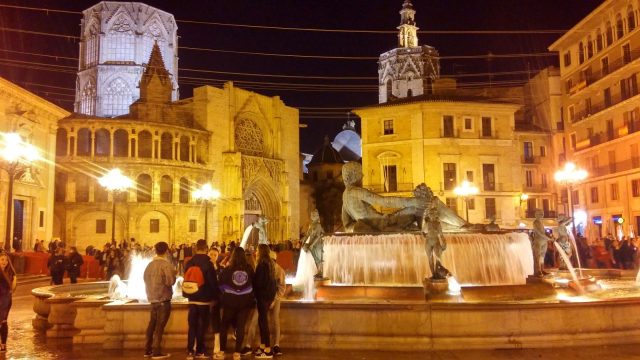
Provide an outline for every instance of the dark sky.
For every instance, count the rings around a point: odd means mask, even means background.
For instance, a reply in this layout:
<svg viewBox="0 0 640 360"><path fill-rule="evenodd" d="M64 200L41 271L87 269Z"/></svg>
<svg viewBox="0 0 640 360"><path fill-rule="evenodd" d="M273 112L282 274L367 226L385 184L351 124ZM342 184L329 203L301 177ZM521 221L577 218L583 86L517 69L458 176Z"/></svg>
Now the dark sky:
<svg viewBox="0 0 640 360"><path fill-rule="evenodd" d="M186 23L180 20L187 20L286 27L359 30L379 30L396 31L402 0L281 0L261 1L229 0L225 1L171 0L145 2L173 14L178 22L179 46L238 51L325 56L374 57L395 47L397 39L395 33L284 31ZM312 152L320 145L325 134L334 136L346 120L348 109L377 103L377 59L347 60L343 59L291 58L209 52L179 49L180 68L245 73L286 75L295 77L220 74L179 70L181 98L190 97L195 84L219 85L222 80L235 80L239 86L268 95L279 95L288 105L301 108L301 123L309 124L307 129L301 129L301 151ZM560 33L540 33L539 30L567 30L603 2L595 0L413 0L418 25L422 31L463 30L463 34L420 33L420 43L435 46L443 56L544 53ZM97 2L84 0L64 1L0 0L0 75L71 111L78 52L78 40L12 31L18 29L52 34L79 35L80 11ZM524 72L516 75L494 75L491 82L499 84L518 83L527 78L527 69L532 72L558 62L554 56L495 58L490 63L485 59L441 59L441 75L518 71ZM77 13L46 12L12 8L1 5L10 5L72 11ZM525 30L525 34L503 33L489 35L470 32L478 30ZM480 83L489 81L488 76L460 77L458 83ZM317 79L310 76L341 77L373 77L369 79ZM30 55L24 53L66 57L70 59ZM304 91L312 84L314 91Z"/></svg>

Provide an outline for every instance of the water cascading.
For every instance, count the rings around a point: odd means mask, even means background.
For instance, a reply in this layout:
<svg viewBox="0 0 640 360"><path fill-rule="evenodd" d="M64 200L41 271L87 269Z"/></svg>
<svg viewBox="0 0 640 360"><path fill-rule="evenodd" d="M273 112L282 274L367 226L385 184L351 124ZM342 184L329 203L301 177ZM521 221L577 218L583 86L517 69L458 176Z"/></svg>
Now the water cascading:
<svg viewBox="0 0 640 360"><path fill-rule="evenodd" d="M315 299L315 281L314 277L317 272L315 261L310 251L301 250L295 277L291 279L287 279L287 283L291 284L295 290L302 289L303 295L303 300L311 300Z"/></svg>
<svg viewBox="0 0 640 360"><path fill-rule="evenodd" d="M249 238L253 229L253 225L248 225L243 234L243 236L241 242L239 246L245 249Z"/></svg>
<svg viewBox="0 0 640 360"><path fill-rule="evenodd" d="M424 278L431 276L425 251L425 240L421 233L400 233L398 234L335 234L324 237L324 275L332 280L332 284L357 285L421 285ZM490 234L470 233L444 233L448 248L442 255L442 263L455 277L460 283L479 285L505 285L524 284L528 275L533 274L533 259L530 242L527 233L494 233Z"/></svg>
<svg viewBox="0 0 640 360"><path fill-rule="evenodd" d="M149 263L153 260L153 256L147 256L140 254L132 254L130 258L130 270L129 277L126 283L117 275L112 276L110 280L108 295L110 299L117 300L137 300L138 302L145 303L147 302L146 288L144 280L144 272ZM175 283L172 287L173 291L173 300L178 300L182 298L182 289L183 277L178 276Z"/></svg>

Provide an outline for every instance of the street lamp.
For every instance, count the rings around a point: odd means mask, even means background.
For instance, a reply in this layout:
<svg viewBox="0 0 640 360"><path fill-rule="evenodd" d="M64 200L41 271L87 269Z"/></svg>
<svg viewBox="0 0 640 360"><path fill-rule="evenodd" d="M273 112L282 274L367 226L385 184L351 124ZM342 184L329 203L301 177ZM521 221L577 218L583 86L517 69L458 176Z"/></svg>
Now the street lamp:
<svg viewBox="0 0 640 360"><path fill-rule="evenodd" d="M134 185L132 180L128 177L122 174L121 170L117 168L114 168L104 175L98 180L99 184L104 187L107 191L112 193L113 204L112 209L112 217L111 236L112 242L115 242L115 219L116 201L117 193L120 192L125 191L130 188Z"/></svg>
<svg viewBox="0 0 640 360"><path fill-rule="evenodd" d="M7 171L9 178L7 201L6 230L4 249L9 252L11 248L12 222L13 198L13 193L14 181L17 174L23 171L30 166L32 162L40 159L40 155L38 149L34 146L23 141L19 134L15 133L0 133L0 158L3 159L3 168Z"/></svg>
<svg viewBox="0 0 640 360"><path fill-rule="evenodd" d="M193 191L192 195L195 200L203 200L205 207L205 212L204 237L205 241L208 241L208 206L209 202L215 200L219 198L221 194L218 190L214 188L208 183L201 186L200 188Z"/></svg>
<svg viewBox="0 0 640 360"><path fill-rule="evenodd" d="M519 198L520 198L520 210L522 213L522 206L523 202L525 202L529 199L529 195L525 193L522 193ZM525 217L527 217L526 211L525 213Z"/></svg>
<svg viewBox="0 0 640 360"><path fill-rule="evenodd" d="M454 189L454 193L455 195L463 198L465 203L466 211L466 221L469 222L469 218L468 214L470 197L475 196L479 192L478 188L471 183L466 180L464 180L461 184Z"/></svg>
<svg viewBox="0 0 640 360"><path fill-rule="evenodd" d="M574 237L577 235L576 230L574 218L572 199L571 198L572 194L571 185L579 182L587 178L588 174L585 170L578 168L575 164L571 162L567 162L563 169L556 171L554 178L556 182L564 184L567 188L567 195L568 205L570 216L572 220L573 232Z"/></svg>

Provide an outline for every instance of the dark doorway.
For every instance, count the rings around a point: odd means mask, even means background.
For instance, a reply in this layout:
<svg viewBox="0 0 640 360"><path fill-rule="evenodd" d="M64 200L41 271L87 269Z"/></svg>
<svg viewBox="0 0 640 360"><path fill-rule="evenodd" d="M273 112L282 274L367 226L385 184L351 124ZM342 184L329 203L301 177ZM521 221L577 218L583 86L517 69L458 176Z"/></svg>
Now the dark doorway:
<svg viewBox="0 0 640 360"><path fill-rule="evenodd" d="M18 243L13 245L15 249L17 244L20 249L23 241L24 217L24 200L14 200L14 208L13 212L14 216L13 225L13 239L18 238Z"/></svg>

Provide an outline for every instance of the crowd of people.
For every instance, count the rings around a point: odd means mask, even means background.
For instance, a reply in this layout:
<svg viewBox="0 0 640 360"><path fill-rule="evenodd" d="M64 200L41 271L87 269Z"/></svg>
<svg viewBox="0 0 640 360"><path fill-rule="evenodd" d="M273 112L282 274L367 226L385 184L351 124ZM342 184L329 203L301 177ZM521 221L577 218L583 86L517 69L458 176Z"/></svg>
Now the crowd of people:
<svg viewBox="0 0 640 360"><path fill-rule="evenodd" d="M202 238L196 243L191 256L185 255L184 272L183 294L188 300L188 324L187 359L208 358L205 338L207 331L212 331L214 339L212 353L214 359L223 359L227 348L227 333L232 327L235 338L233 360L253 353L257 359L269 359L282 354L279 344L280 332L279 320L280 300L286 295L285 272L275 260L278 255L266 244L259 244L256 252L248 251L231 243L225 251L215 246L209 246ZM154 359L169 358L161 349L163 332L171 312L172 287L175 282L179 267L173 264L171 250L167 243L160 242L154 245L156 255L146 268L144 278L148 300L152 306L146 337L145 356ZM256 327L259 333L259 341L254 344Z"/></svg>
<svg viewBox="0 0 640 360"><path fill-rule="evenodd" d="M576 239L577 254L580 256L580 266L587 268L599 268L633 270L640 269L640 238L632 238L624 237L619 240L610 235L592 240L588 240L585 236L578 235ZM550 240L545 258L545 266L550 268L559 267L561 260L558 251ZM578 261L574 250L571 255L571 261L573 266L578 266Z"/></svg>

